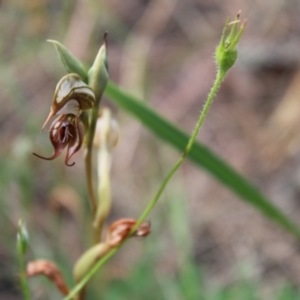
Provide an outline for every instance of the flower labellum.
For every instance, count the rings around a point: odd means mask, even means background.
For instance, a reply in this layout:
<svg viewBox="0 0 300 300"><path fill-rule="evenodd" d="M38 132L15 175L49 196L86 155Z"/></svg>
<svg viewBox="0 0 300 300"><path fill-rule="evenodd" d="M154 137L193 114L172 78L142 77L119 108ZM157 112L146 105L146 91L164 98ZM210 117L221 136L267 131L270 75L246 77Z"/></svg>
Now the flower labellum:
<svg viewBox="0 0 300 300"><path fill-rule="evenodd" d="M62 115L55 119L50 128L49 134L51 142L54 148L54 152L51 156L47 158L34 153L33 154L38 157L47 160L52 160L59 156L66 146L68 146L67 151L65 162L66 166L72 166L76 163L68 164L70 159L80 148L83 142L84 133L82 123L81 125L79 117L72 114L65 114L67 115Z"/></svg>
<svg viewBox="0 0 300 300"><path fill-rule="evenodd" d="M58 83L56 87L51 108L50 112L41 130L41 132L49 121L51 117L57 114L59 115L66 114L72 114L78 117L83 110L87 110L93 108L95 101L95 96L93 90L87 85L83 82L79 75L74 73L70 73L63 77Z"/></svg>

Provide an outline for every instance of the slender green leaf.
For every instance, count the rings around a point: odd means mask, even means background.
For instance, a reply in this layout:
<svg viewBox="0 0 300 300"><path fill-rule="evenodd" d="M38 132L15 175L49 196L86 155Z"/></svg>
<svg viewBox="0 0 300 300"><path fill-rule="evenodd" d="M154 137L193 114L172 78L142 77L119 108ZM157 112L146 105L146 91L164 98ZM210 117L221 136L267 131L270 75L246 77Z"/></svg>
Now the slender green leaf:
<svg viewBox="0 0 300 300"><path fill-rule="evenodd" d="M197 165L200 166L206 170L212 175L244 200L258 209L263 214L300 239L300 231L296 225L264 196L261 192L219 157L199 142L196 141L187 157ZM184 151L190 137L174 125L162 117L152 109L137 99L116 87L113 83L109 82L105 91L106 95L118 105L130 113L144 124L151 131L178 150Z"/></svg>
<svg viewBox="0 0 300 300"><path fill-rule="evenodd" d="M83 65L80 60L75 57L66 47L57 41L52 40L48 40L48 42L52 43L56 49L58 53L62 63L68 73L75 73L79 75L86 84L87 82L87 73Z"/></svg>

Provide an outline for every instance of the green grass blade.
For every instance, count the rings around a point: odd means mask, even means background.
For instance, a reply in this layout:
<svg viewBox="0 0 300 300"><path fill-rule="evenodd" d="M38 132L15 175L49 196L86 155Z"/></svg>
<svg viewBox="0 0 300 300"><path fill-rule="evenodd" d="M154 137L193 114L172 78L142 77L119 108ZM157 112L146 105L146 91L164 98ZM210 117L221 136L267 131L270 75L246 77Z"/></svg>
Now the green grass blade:
<svg viewBox="0 0 300 300"><path fill-rule="evenodd" d="M197 141L193 146L187 157L197 165L200 166L209 172L214 177L221 182L244 200L259 210L263 214L300 239L300 231L296 225L275 206L256 188L249 182L239 174L224 161L206 147ZM174 125L162 117L156 112L132 96L122 91L111 82L109 82L105 91L105 94L118 105L130 113L138 119L151 131L178 150L184 151L190 137Z"/></svg>

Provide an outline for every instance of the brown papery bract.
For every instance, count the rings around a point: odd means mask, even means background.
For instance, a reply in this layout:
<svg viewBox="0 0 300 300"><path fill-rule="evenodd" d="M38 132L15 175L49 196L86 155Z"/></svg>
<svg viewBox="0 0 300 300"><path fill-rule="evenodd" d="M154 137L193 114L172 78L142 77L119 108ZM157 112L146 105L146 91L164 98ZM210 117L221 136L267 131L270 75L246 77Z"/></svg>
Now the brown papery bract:
<svg viewBox="0 0 300 300"><path fill-rule="evenodd" d="M37 261L32 261L27 264L26 272L26 276L30 277L39 275L43 275L47 277L49 280L53 282L61 293L66 296L69 292L69 289L65 282L65 281L61 272L55 264L49 261L45 260L35 260Z"/></svg>
<svg viewBox="0 0 300 300"><path fill-rule="evenodd" d="M125 218L116 221L109 226L107 237L107 241L111 246L116 247L127 238L131 231L133 229L137 222L136 220L127 218ZM144 222L136 229L132 236L141 237L147 236L151 231L151 227L150 222Z"/></svg>

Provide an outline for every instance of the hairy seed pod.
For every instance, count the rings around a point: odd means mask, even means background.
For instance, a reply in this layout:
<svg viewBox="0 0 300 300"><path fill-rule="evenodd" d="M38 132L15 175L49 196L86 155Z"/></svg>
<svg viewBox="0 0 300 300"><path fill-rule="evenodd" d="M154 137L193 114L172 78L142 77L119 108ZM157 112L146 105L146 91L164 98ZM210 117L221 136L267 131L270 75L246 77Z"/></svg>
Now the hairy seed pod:
<svg viewBox="0 0 300 300"><path fill-rule="evenodd" d="M45 122L42 128L42 131L52 116L59 114L72 114L76 116L80 115L83 110L87 110L93 108L95 101L95 96L93 90L87 85L83 82L79 75L74 73L70 73L63 77L58 83L56 87L51 108L50 113Z"/></svg>

